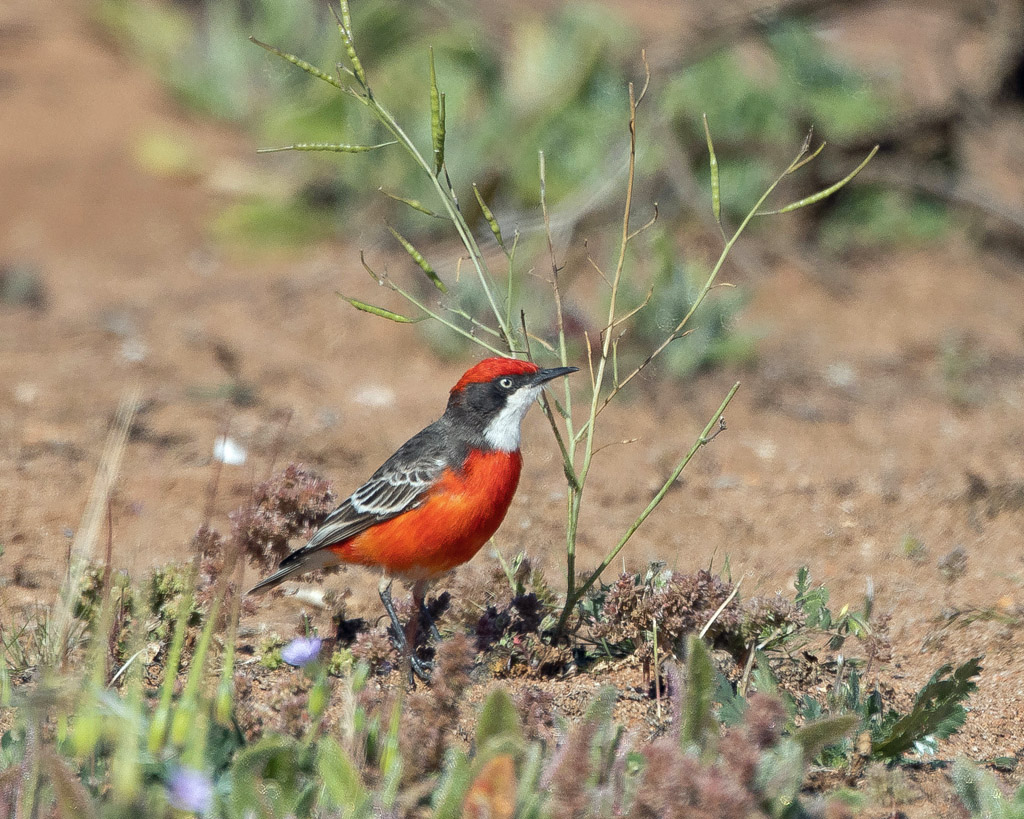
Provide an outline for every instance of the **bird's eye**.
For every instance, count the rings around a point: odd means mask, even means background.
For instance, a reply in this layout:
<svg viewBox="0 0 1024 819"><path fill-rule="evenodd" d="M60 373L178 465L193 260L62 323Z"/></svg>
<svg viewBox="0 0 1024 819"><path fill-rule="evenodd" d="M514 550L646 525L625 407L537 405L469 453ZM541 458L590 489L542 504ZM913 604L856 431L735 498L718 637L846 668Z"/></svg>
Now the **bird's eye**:
<svg viewBox="0 0 1024 819"><path fill-rule="evenodd" d="M498 385L503 389L511 389L513 385L512 379L508 377L503 377L498 381Z"/></svg>

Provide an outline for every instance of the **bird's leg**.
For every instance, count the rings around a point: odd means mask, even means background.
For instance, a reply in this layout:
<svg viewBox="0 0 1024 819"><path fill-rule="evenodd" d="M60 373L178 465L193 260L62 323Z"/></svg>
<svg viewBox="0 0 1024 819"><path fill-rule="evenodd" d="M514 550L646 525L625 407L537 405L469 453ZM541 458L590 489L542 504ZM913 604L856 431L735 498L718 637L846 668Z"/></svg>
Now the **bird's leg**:
<svg viewBox="0 0 1024 819"><path fill-rule="evenodd" d="M391 621L393 634L395 638L398 648L402 651L406 651L406 646L401 644L405 640L404 631L393 605L391 594L392 579L385 575L381 580L378 590L383 606Z"/></svg>
<svg viewBox="0 0 1024 819"><path fill-rule="evenodd" d="M422 680L428 681L430 676L430 665L419 659L415 653L416 626L418 625L418 617L415 613L407 626L403 627L395 611L391 595L392 579L386 576L381 581L378 591L383 605L392 623L392 632L396 647L403 656L409 660L410 678L414 674Z"/></svg>
<svg viewBox="0 0 1024 819"><path fill-rule="evenodd" d="M416 582L413 587L413 594L414 604L422 621L426 623L431 636L435 642L441 642L441 636L433 618L425 604L425 596L428 585L428 581L421 580Z"/></svg>

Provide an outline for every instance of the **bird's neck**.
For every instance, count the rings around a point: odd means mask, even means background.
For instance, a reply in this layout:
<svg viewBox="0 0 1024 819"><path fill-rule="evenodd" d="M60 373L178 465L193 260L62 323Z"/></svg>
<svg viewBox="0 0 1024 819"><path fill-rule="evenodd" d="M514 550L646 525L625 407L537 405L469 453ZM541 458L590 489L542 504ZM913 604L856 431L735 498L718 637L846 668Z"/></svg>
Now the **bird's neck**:
<svg viewBox="0 0 1024 819"><path fill-rule="evenodd" d="M488 445L495 450L506 452L517 452L520 446L522 420L542 389L539 387L520 390L510 395L507 401L488 421L483 431L483 436Z"/></svg>

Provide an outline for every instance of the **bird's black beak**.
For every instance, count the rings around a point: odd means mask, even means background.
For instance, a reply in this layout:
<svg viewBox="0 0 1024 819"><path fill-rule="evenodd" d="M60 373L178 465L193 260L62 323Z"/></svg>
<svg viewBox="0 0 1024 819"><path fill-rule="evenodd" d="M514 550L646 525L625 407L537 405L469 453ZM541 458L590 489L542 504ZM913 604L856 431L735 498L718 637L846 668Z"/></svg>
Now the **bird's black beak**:
<svg viewBox="0 0 1024 819"><path fill-rule="evenodd" d="M532 385L541 385L561 376L564 376L577 371L580 368L574 367L559 367L540 370L532 376L531 381Z"/></svg>

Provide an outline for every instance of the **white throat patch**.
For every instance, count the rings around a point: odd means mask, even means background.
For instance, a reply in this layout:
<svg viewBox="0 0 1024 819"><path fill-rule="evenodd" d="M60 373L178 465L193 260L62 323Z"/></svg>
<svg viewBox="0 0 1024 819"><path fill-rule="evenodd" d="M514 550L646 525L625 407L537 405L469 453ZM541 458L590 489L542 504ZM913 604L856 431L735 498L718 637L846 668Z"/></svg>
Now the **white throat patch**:
<svg viewBox="0 0 1024 819"><path fill-rule="evenodd" d="M513 452L519 449L520 441L521 422L541 391L542 385L520 388L510 395L505 406L489 423L484 431L484 438L492 447L500 451Z"/></svg>

